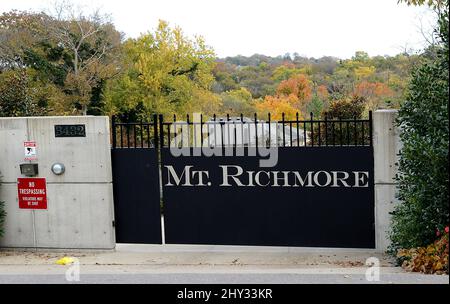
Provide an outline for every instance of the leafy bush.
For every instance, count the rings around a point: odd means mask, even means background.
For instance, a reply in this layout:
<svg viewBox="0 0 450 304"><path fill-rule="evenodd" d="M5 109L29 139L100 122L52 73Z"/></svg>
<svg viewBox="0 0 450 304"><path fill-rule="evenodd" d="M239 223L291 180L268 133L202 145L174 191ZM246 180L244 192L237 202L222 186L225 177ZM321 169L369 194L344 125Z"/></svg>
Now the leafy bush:
<svg viewBox="0 0 450 304"><path fill-rule="evenodd" d="M439 230L436 235L441 238L432 244L426 247L421 247L417 248L400 250L396 256L401 260L403 260L402 267L408 271L421 272L428 274L449 274L449 227L446 227L442 234Z"/></svg>
<svg viewBox="0 0 450 304"><path fill-rule="evenodd" d="M366 123L362 124L358 122L356 125L352 122L346 123L326 123L323 122L314 124L313 136L314 144L318 144L320 140L321 145L325 145L327 143L331 145L345 145L349 144L352 145L356 143L359 145L369 143L369 125ZM362 119L365 106L367 100L363 97L354 94L352 97L331 101L328 109L322 112L322 121L326 117L329 121L336 120L345 120Z"/></svg>
<svg viewBox="0 0 450 304"><path fill-rule="evenodd" d="M448 8L441 14L439 32L440 44L436 46L437 52L435 57L426 61L413 72L408 97L399 112L398 124L402 131L401 138L404 145L400 153L399 170L397 177L400 204L396 208L393 213L393 223L390 235L391 241L391 252L396 253L397 249L423 247L434 242L436 238L435 229L441 230L449 224L449 175L448 171L449 163L448 155L449 137L448 101L449 97L448 28Z"/></svg>

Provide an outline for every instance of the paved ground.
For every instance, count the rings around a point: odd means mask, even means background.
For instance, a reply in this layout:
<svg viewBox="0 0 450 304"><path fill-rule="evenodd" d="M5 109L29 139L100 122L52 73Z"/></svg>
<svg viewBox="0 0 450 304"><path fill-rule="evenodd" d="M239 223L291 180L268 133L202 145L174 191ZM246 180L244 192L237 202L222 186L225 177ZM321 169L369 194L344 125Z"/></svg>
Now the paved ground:
<svg viewBox="0 0 450 304"><path fill-rule="evenodd" d="M405 283L426 284L449 284L449 277L408 273L398 267L393 267L392 261L387 257L369 250L348 250L284 248L215 246L149 246L119 245L116 251L99 252L95 251L16 251L4 250L0 251L0 284L15 283L74 283L66 281L66 271L70 269L69 277L73 278L74 270L78 267L56 265L57 259L67 256L79 258L80 283L177 283L181 284L194 283L255 283L259 284L278 283L282 284L297 283L334 283L342 284L355 283L359 284L374 283L401 284ZM372 256L380 260L380 282L368 282L365 275L368 268L365 261Z"/></svg>

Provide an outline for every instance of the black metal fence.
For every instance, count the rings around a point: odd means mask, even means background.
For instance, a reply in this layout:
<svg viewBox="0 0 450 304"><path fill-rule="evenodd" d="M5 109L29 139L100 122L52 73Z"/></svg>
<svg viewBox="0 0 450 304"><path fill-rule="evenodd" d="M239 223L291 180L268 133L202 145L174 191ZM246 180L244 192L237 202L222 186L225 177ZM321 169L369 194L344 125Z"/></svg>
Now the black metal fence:
<svg viewBox="0 0 450 304"><path fill-rule="evenodd" d="M161 244L164 238L166 244L189 244L328 247L337 248L375 248L374 211L374 173L372 139L372 116L370 112L368 119L315 119L313 115L306 119L286 120L284 114L279 121L274 121L269 114L266 121L253 117L186 116L180 119L176 116L164 119L163 115L153 115L149 122L119 122L114 116L112 120L112 152L116 240L120 243L136 243ZM261 166L262 155L253 154L257 149L242 149L246 153L238 154L216 153L217 157L194 153L177 155L170 147L190 147L192 152L201 152L194 147L221 147L222 152L230 152L224 147L260 147L264 145L281 147L277 150L276 161L270 168ZM161 229L161 211L164 216L164 230Z"/></svg>
<svg viewBox="0 0 450 304"><path fill-rule="evenodd" d="M286 120L284 113L281 120L274 121L269 113L266 120L259 119L256 114L251 118L242 115L235 117L228 115L224 117L213 116L208 118L202 115L197 115L193 117L186 115L185 120L181 120L175 115L169 120L165 120L163 116L154 114L150 122L118 122L116 117L112 117L112 148L156 148L160 145L164 147L244 147L267 146L295 147L334 146L372 146L372 112L369 112L369 119L330 119L326 116L321 119L316 119L311 112L309 119L299 119L298 113L295 120Z"/></svg>
<svg viewBox="0 0 450 304"><path fill-rule="evenodd" d="M112 132L112 148L153 148L157 147L158 143L157 139L158 135L157 115L153 115L152 121L148 122L118 122L115 116L112 117L112 122L111 126Z"/></svg>

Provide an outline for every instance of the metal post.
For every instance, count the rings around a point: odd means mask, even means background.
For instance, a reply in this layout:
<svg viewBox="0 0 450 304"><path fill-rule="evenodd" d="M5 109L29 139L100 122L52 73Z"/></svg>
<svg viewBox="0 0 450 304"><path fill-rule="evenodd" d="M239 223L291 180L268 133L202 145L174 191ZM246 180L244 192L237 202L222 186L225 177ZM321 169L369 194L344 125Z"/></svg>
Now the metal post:
<svg viewBox="0 0 450 304"><path fill-rule="evenodd" d="M137 125L135 123L133 126L133 134L134 144L134 148L138 147L137 146L136 143L137 145L137 138L136 129Z"/></svg>
<svg viewBox="0 0 450 304"><path fill-rule="evenodd" d="M159 121L159 146L161 150L164 146L164 138L163 121L163 116L164 115L160 114L158 119Z"/></svg>
<svg viewBox="0 0 450 304"><path fill-rule="evenodd" d="M283 140L283 147L285 147L285 113L282 113L282 124Z"/></svg>
<svg viewBox="0 0 450 304"><path fill-rule="evenodd" d="M296 126L297 130L296 128L297 132L297 144L298 148L300 146L299 139L299 114L297 111L296 116Z"/></svg>
<svg viewBox="0 0 450 304"><path fill-rule="evenodd" d="M200 134L201 140L200 147L203 147L203 114L200 114Z"/></svg>
<svg viewBox="0 0 450 304"><path fill-rule="evenodd" d="M231 140L230 139L230 117L228 113L226 116L227 120L226 124L227 140L227 145L229 148Z"/></svg>
<svg viewBox="0 0 450 304"><path fill-rule="evenodd" d="M244 153L245 153L244 135L244 124L243 115L241 112L240 116L241 122L241 142Z"/></svg>
<svg viewBox="0 0 450 304"><path fill-rule="evenodd" d="M173 117L173 122L172 126L173 124L174 134L174 146L177 147L178 147L177 140L178 133L176 121L176 114L174 114Z"/></svg>
<svg viewBox="0 0 450 304"><path fill-rule="evenodd" d="M269 128L269 147L271 147L271 115L272 114L268 113L268 122L269 126L268 124Z"/></svg>
<svg viewBox="0 0 450 304"><path fill-rule="evenodd" d="M255 126L255 142L257 148L258 146L258 128L257 115L255 112L254 116Z"/></svg>
<svg viewBox="0 0 450 304"><path fill-rule="evenodd" d="M311 128L311 146L314 146L314 131L313 118L313 114L314 113L310 112L310 116Z"/></svg>
<svg viewBox="0 0 450 304"><path fill-rule="evenodd" d="M111 121L112 121L111 125L112 123L112 145L113 149L115 149L117 144L116 133L116 117L117 116L113 115Z"/></svg>
<svg viewBox="0 0 450 304"><path fill-rule="evenodd" d="M126 125L127 133L127 147L130 148L130 125L128 124Z"/></svg>
<svg viewBox="0 0 450 304"><path fill-rule="evenodd" d="M143 123L141 118L140 124L140 128L141 144L141 148L142 148L144 147L144 143L143 138L144 140L143 135Z"/></svg>
<svg viewBox="0 0 450 304"><path fill-rule="evenodd" d="M215 149L217 145L217 137L216 122L216 114L213 114L214 126L214 145Z"/></svg>
<svg viewBox="0 0 450 304"><path fill-rule="evenodd" d="M147 148L150 148L150 124L146 124L147 141Z"/></svg>
<svg viewBox="0 0 450 304"><path fill-rule="evenodd" d="M369 141L371 148L373 145L373 133L372 135L373 127L373 120L372 111L369 111Z"/></svg>
<svg viewBox="0 0 450 304"><path fill-rule="evenodd" d="M331 121L332 131L331 129L332 133L332 137L333 141L332 140L333 146L336 146L336 140L335 136L336 138L335 125L335 120L333 120Z"/></svg>
<svg viewBox="0 0 450 304"><path fill-rule="evenodd" d="M186 115L187 127L187 144L190 149L190 119L189 114Z"/></svg>
<svg viewBox="0 0 450 304"><path fill-rule="evenodd" d="M326 112L325 114L325 141L327 147L328 145L328 116Z"/></svg>
<svg viewBox="0 0 450 304"><path fill-rule="evenodd" d="M158 117L155 113L153 116L153 127L154 145L155 149L157 149L159 148L158 135ZM149 139L149 145L150 143L150 137Z"/></svg>

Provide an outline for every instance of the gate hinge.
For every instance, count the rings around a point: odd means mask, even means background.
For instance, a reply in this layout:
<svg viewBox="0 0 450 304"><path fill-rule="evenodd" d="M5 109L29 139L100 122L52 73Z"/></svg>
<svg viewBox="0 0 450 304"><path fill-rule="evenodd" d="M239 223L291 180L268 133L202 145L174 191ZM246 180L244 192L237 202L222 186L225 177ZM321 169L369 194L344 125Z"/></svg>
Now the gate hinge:
<svg viewBox="0 0 450 304"><path fill-rule="evenodd" d="M112 223L112 227L115 227L115 220L113 220Z"/></svg>

